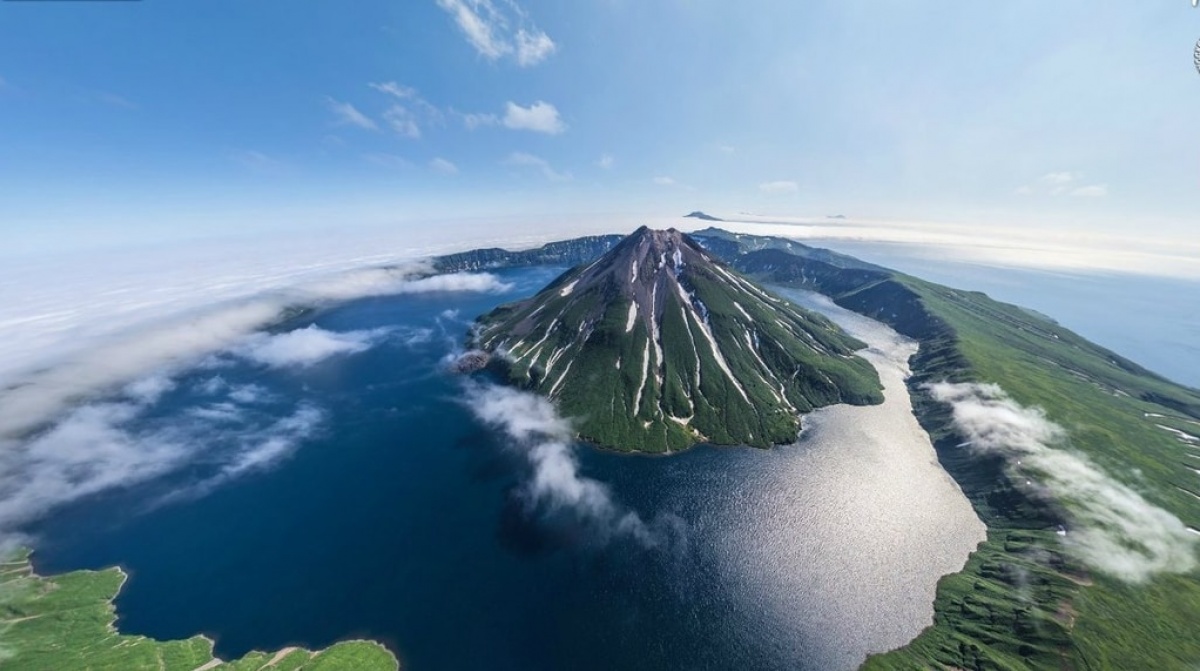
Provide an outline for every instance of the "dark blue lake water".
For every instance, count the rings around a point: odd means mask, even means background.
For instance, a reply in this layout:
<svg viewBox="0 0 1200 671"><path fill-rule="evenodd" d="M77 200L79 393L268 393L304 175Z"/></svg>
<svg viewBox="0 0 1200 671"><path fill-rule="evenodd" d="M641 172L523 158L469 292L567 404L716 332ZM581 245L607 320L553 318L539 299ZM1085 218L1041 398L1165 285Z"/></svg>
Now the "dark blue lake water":
<svg viewBox="0 0 1200 671"><path fill-rule="evenodd" d="M552 268L503 273L516 286L504 295L447 293L363 299L288 324L342 333L387 328L390 334L365 349L302 366L272 367L230 356L175 377L176 386L122 428L148 437L202 421L207 428L190 436L203 458L147 483L73 504L37 526L36 568L44 573L121 564L131 576L116 602L121 632L171 639L206 633L224 658L294 644L322 647L340 639L366 637L386 642L407 669L853 669L867 653L901 645L929 622L936 578L959 568L983 531L960 492L934 462L933 452L911 416L900 376L909 345L885 333L878 360L887 365L888 404L864 411L844 407L816 417L802 444L771 450L699 448L667 458L626 457L582 447L577 450L582 475L605 484L618 505L647 520L674 520L667 542L651 547L621 536L599 543L585 527L530 514L520 495L530 464L464 406L463 379L444 372L440 360L464 336L468 320L501 302L532 293L554 276ZM320 412L319 428L270 468L245 469L233 477L218 453L245 435L260 435L264 447L298 407Z"/></svg>

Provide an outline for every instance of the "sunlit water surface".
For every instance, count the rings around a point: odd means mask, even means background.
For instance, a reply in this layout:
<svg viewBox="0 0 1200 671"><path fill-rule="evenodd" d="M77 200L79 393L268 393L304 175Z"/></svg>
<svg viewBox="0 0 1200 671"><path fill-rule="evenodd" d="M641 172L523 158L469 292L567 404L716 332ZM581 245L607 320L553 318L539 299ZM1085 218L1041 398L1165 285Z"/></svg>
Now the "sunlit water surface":
<svg viewBox="0 0 1200 671"><path fill-rule="evenodd" d="M506 295L437 294L360 300L297 323L341 331L390 327L394 335L371 349L304 368L270 369L229 358L177 377L178 386L130 424L194 421L197 409L248 402L242 415L260 427L301 405L321 410L322 428L281 465L198 490L204 465L63 509L38 527L37 567L48 572L122 564L132 575L117 602L121 631L168 639L207 633L225 657L292 644L323 646L343 638L372 637L388 644L408 669L851 669L871 653L902 645L931 622L935 583L941 575L958 570L985 532L965 498L936 462L934 451L912 415L903 379L914 344L874 321L843 312L817 296L791 293L792 297L825 312L871 346L865 355L879 369L888 400L870 408L832 407L812 414L799 444L767 450L700 447L668 458L627 457L579 446L582 474L608 484L616 501L647 519L678 518L682 529L664 546L648 548L620 538L600 545L579 530L529 519L515 494L527 474L526 465L463 406L462 380L442 372L439 361L465 333L467 320L501 302L531 293L554 275L550 268L505 273L516 286ZM221 397L215 376L229 389L253 383L260 391L253 400ZM230 440L217 427L199 440Z"/></svg>

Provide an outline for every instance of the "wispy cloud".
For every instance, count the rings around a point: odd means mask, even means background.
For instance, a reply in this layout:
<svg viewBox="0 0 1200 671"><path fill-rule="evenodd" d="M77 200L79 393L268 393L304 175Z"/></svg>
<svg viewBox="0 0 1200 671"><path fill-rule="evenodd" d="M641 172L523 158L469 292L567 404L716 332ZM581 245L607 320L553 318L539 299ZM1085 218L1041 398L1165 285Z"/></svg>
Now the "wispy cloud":
<svg viewBox="0 0 1200 671"><path fill-rule="evenodd" d="M543 32L536 30L519 29L515 37L516 59L519 66L526 67L538 64L550 56L557 48L555 43Z"/></svg>
<svg viewBox="0 0 1200 671"><path fill-rule="evenodd" d="M465 127L469 130L474 130L483 127L488 127L500 124L500 119L497 115L488 113L458 113L462 119Z"/></svg>
<svg viewBox="0 0 1200 671"><path fill-rule="evenodd" d="M109 402L84 404L27 441L0 441L0 535L0 549L25 541L17 535L21 527L59 507L108 490L133 486L180 470L187 464L203 464L190 484L174 488L178 492L202 493L225 481L277 464L320 428L324 414L314 406L301 404L279 419L243 410L231 393L226 401L198 407L165 423L147 416L161 393L176 386L174 382L158 374L131 384L122 397ZM208 382L204 380L196 389L202 392Z"/></svg>
<svg viewBox="0 0 1200 671"><path fill-rule="evenodd" d="M562 173L555 170L548 161L537 156L523 152L514 152L507 157L504 163L511 166L536 169L547 179L553 181L567 181L571 179L570 173Z"/></svg>
<svg viewBox="0 0 1200 671"><path fill-rule="evenodd" d="M355 127L367 130L378 130L378 124L360 111L350 103L338 101L328 96L325 101L335 116L335 124Z"/></svg>
<svg viewBox="0 0 1200 671"><path fill-rule="evenodd" d="M760 184L758 187L761 192L770 195L781 195L794 194L799 192L799 186L796 182L787 180L779 180Z"/></svg>
<svg viewBox="0 0 1200 671"><path fill-rule="evenodd" d="M1198 539L1176 516L1152 504L1132 488L1115 480L1086 456L1070 450L1067 431L1047 419L1043 411L1018 405L997 385L940 383L927 386L934 398L951 405L955 424L968 440L969 448L1004 455L1015 480L1043 490L1068 508L1074 520L1063 542L1068 550L1095 569L1129 582L1140 583L1159 573L1187 573L1197 566L1196 547Z"/></svg>
<svg viewBox="0 0 1200 671"><path fill-rule="evenodd" d="M563 133L566 129L555 106L543 101L538 101L526 108L510 101L506 105L506 110L502 122L505 127L516 130L525 130L554 135Z"/></svg>
<svg viewBox="0 0 1200 671"><path fill-rule="evenodd" d="M612 168L615 164L615 158L610 154L606 153L601 155L596 165L603 169L608 170Z"/></svg>
<svg viewBox="0 0 1200 671"><path fill-rule="evenodd" d="M531 23L525 13L513 0L437 0L437 4L451 16L462 33L479 54L493 61L509 56L521 67L533 66L545 60L556 50L556 45L550 37Z"/></svg>
<svg viewBox="0 0 1200 671"><path fill-rule="evenodd" d="M440 157L436 157L430 161L429 165L432 170L443 175L455 175L459 173L457 166L452 162L446 159Z"/></svg>
<svg viewBox="0 0 1200 671"><path fill-rule="evenodd" d="M418 98L418 93L414 88L401 85L394 81L389 81L385 82L374 82L368 83L369 87L375 90L398 99L404 100Z"/></svg>
<svg viewBox="0 0 1200 671"><path fill-rule="evenodd" d="M225 152L229 159L246 169L260 174L269 175L285 172L288 167L287 162L257 150L243 149L236 149Z"/></svg>
<svg viewBox="0 0 1200 671"><path fill-rule="evenodd" d="M397 134L403 137L411 139L419 139L422 134L416 115L404 105L392 105L385 110L382 116L387 125Z"/></svg>
<svg viewBox="0 0 1200 671"><path fill-rule="evenodd" d="M674 517L661 517L649 525L636 513L617 503L606 485L582 475L574 450L573 431L570 422L560 416L549 401L532 393L488 384L468 383L465 392L466 403L480 421L503 432L513 450L524 459L531 472L522 486L523 499L530 514L561 515L572 516L592 533L594 542L604 543L620 538L628 538L646 546L655 547L670 542L672 532L678 532L682 523Z"/></svg>
<svg viewBox="0 0 1200 671"><path fill-rule="evenodd" d="M129 110L135 110L140 108L137 104L122 96L109 92L100 92L96 94L96 99L103 104L113 107ZM3 83L0 79L0 89Z"/></svg>
<svg viewBox="0 0 1200 671"><path fill-rule="evenodd" d="M394 81L368 83L370 88L389 97L393 101L382 114L383 119L388 126L399 135L411 139L422 138L422 125L441 122L444 115L439 108L422 97L415 88L402 85Z"/></svg>

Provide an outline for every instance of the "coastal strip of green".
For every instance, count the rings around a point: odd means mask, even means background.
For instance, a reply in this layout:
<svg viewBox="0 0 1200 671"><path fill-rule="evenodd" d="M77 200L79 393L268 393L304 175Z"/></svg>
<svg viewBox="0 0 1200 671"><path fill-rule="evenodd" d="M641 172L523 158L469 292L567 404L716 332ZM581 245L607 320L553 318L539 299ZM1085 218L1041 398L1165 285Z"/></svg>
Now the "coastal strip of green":
<svg viewBox="0 0 1200 671"><path fill-rule="evenodd" d="M158 641L141 636L122 635L116 631L113 601L125 580L125 575L118 567L97 571L79 571L48 577L35 575L27 551L22 551L0 564L0 668L13 671L139 671L143 669L167 671L326 671L343 670L366 671L394 671L400 667L396 658L382 645L369 641L345 641L318 652L289 647L275 652L252 652L237 660L223 661L214 657L212 641L202 636L172 641Z"/></svg>
<svg viewBox="0 0 1200 671"><path fill-rule="evenodd" d="M1135 585L1091 569L1066 550L1058 532L1073 519L1072 502L1039 496L1014 481L1003 457L966 448L948 405L935 401L923 385L941 381L997 384L1021 406L1038 409L1067 432L1070 448L1194 530L1200 528L1200 491L1194 447L1200 442L1200 391L1177 385L1031 311L996 301L978 292L961 291L782 240L709 231L713 247L721 247L737 268L768 282L820 291L842 306L884 322L920 342L910 382L915 414L931 437L941 462L961 487L988 528L988 536L960 572L943 578L937 587L933 624L903 648L867 659L864 669L1176 669L1194 671L1200 664L1200 570L1182 574L1162 571Z"/></svg>
<svg viewBox="0 0 1200 671"><path fill-rule="evenodd" d="M989 299L981 293L959 291L906 276L896 276L897 285L915 294L937 328L921 342L929 356L914 361L913 389L917 414L933 437L943 459L989 527L989 538L964 571L941 582L935 604L935 624L904 650L870 660L867 669L922 668L930 659L961 668L1188 669L1200 666L1200 573L1159 573L1144 583L1132 584L1079 565L1061 550L1050 524L1071 518L1070 505L1031 500L1015 490L998 464L993 479L970 482L986 470L983 457L961 449L947 408L929 399L920 384L944 379L996 383L1023 406L1041 408L1048 418L1068 430L1071 449L1087 457L1192 528L1200 528L1200 500L1195 497L1197 474L1183 463L1186 442L1157 425L1152 416L1165 415L1182 425L1200 419L1200 393L1170 382L1034 313ZM997 597L981 605L979 581ZM1012 542L1019 533L1037 542L1027 548Z"/></svg>

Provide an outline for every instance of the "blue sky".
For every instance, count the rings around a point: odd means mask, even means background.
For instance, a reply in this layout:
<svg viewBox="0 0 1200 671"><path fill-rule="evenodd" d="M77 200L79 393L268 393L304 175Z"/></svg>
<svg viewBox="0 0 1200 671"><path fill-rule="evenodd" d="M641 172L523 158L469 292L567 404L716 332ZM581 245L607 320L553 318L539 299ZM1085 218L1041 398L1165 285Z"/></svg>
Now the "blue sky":
<svg viewBox="0 0 1200 671"><path fill-rule="evenodd" d="M666 0L408 0L329 2L144 0L140 2L0 2L0 224L11 250L319 228L371 226L494 215L528 216L680 213L699 208L722 213L833 214L1076 230L1195 235L1200 202L1200 75L1191 64L1200 15L1187 1L825 2Z"/></svg>

